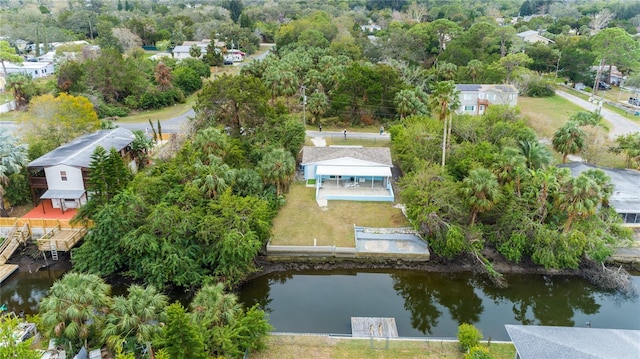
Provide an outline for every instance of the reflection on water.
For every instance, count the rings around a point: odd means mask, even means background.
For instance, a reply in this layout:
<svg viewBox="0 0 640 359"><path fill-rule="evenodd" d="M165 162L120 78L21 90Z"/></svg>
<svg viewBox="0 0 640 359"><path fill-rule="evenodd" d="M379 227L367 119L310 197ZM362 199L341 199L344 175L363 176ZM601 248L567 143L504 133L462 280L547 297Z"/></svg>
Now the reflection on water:
<svg viewBox="0 0 640 359"><path fill-rule="evenodd" d="M240 297L246 305L260 304L270 315L270 321L277 332L350 333L350 317L361 316L395 318L400 336L413 336L455 337L460 323L472 323L482 330L485 336L498 340L509 340L503 324L517 324L585 326L588 321L596 328L640 329L640 308L637 298L625 298L617 294L600 290L578 277L543 276L539 275L507 275L508 288L496 288L487 280L468 273L428 273L416 271L389 271L385 273L365 271L333 271L327 272L276 273L257 278L243 286ZM640 287L640 277L634 276L635 285Z"/></svg>
<svg viewBox="0 0 640 359"><path fill-rule="evenodd" d="M456 337L458 324L469 322L482 330L485 336L498 340L509 340L503 324L583 326L589 321L594 328L640 329L640 307L638 298L628 298L596 288L581 278L533 275L506 275L509 288L496 288L488 280L468 273L429 273L417 271L354 271L337 270L326 272L286 272L274 273L254 279L242 287L240 300L248 306L258 303L270 314L270 321L276 331L316 333L351 333L350 317L392 317L396 319L399 335L407 337ZM37 312L37 306L55 280L62 276L66 270L43 270L33 273L23 272L14 274L0 286L0 304L6 304L9 310L17 313L21 310L28 314ZM114 284L112 293L124 295L125 289ZM640 277L637 273L633 278L636 287L640 287Z"/></svg>
<svg viewBox="0 0 640 359"><path fill-rule="evenodd" d="M18 313L23 310L26 314L33 314L37 313L40 300L48 294L48 290L55 280L60 279L67 270L67 267L62 269L50 270L45 269L31 273L27 271L15 273L6 280L0 286L0 305L6 304L8 311Z"/></svg>

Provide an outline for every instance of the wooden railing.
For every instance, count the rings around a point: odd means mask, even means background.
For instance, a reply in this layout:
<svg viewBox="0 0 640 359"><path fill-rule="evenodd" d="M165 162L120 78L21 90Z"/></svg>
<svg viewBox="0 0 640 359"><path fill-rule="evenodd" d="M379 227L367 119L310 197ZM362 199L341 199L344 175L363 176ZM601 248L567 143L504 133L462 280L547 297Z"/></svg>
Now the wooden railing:
<svg viewBox="0 0 640 359"><path fill-rule="evenodd" d="M49 228L58 227L62 229L79 229L85 226L81 224L72 225L68 219L45 219L25 218L21 218L10 217L6 218L0 218L0 227L12 227L17 224L20 228L26 224L31 228Z"/></svg>

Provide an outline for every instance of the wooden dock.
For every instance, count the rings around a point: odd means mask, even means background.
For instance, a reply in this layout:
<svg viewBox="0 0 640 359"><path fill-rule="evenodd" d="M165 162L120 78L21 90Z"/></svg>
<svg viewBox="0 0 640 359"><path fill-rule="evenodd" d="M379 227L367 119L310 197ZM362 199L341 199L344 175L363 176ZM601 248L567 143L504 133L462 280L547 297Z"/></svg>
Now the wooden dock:
<svg viewBox="0 0 640 359"><path fill-rule="evenodd" d="M19 266L14 264L3 264L1 265L0 266L0 283L1 283L17 270Z"/></svg>
<svg viewBox="0 0 640 359"><path fill-rule="evenodd" d="M395 318L364 317L351 317L352 337L369 338L373 337L382 338L392 338L398 337L398 333Z"/></svg>
<svg viewBox="0 0 640 359"><path fill-rule="evenodd" d="M53 243L57 251L68 251L76 245L84 236L87 230L84 226L80 228L68 229L57 229L53 230L37 240L38 249L42 251L50 251Z"/></svg>

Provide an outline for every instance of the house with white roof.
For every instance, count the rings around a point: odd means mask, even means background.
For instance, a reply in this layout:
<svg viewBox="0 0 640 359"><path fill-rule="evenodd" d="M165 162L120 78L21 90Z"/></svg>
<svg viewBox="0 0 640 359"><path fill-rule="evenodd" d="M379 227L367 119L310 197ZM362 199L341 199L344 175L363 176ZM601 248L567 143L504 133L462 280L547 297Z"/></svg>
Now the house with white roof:
<svg viewBox="0 0 640 359"><path fill-rule="evenodd" d="M541 42L545 44L554 43L556 42L543 36L538 33L540 32L533 30L529 30L527 31L521 32L516 34L516 36L520 37L523 41L530 43L534 43Z"/></svg>
<svg viewBox="0 0 640 359"><path fill-rule="evenodd" d="M98 146L104 147L107 151L114 147L124 158L130 151L130 145L133 141L135 136L129 129L119 128L97 131L93 133L81 136L53 150L29 163L28 168L30 175L30 184L34 203L46 199L51 200L52 208L58 208L64 211L70 208L77 208L87 203L86 183L89 177L89 169L91 161L91 157ZM131 161L129 167L136 163Z"/></svg>
<svg viewBox="0 0 640 359"><path fill-rule="evenodd" d="M490 105L499 105L516 106L519 92L514 86L502 84L457 84L455 89L459 91L460 106L456 112L460 114L482 115Z"/></svg>
<svg viewBox="0 0 640 359"><path fill-rule="evenodd" d="M179 60L187 58L191 58L189 51L191 46L195 45L199 47L201 51L201 57L206 55L208 46L212 41L209 39L204 39L200 41L186 41L181 45L175 47L172 51L173 57ZM214 46L217 48L225 48L225 43L214 39Z"/></svg>
<svg viewBox="0 0 640 359"><path fill-rule="evenodd" d="M392 174L390 170L393 166L389 147L372 148L353 146L343 146L315 147L305 146L302 151L301 167L308 185L315 188L317 200L385 201L394 201L394 195L391 183Z"/></svg>
<svg viewBox="0 0 640 359"><path fill-rule="evenodd" d="M5 62L5 67L8 74L18 73L27 75L34 79L49 76L54 74L55 70L53 62L48 61L46 62L23 62L19 64Z"/></svg>

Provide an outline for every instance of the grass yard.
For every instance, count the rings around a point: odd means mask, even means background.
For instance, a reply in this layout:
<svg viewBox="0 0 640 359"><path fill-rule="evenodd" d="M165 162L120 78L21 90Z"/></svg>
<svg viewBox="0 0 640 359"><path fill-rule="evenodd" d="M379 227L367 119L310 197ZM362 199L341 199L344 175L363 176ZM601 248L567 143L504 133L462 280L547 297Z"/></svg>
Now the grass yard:
<svg viewBox="0 0 640 359"><path fill-rule="evenodd" d="M556 95L551 97L535 98L522 96L518 98L518 104L522 113L527 119L527 123L538 135L541 138L551 139L555 131L566 123L569 117L573 114L580 111L584 111L582 108L559 96Z"/></svg>
<svg viewBox="0 0 640 359"><path fill-rule="evenodd" d="M387 202L331 201L325 209L320 208L315 201L315 189L306 187L304 182L296 181L291 185L286 204L279 212L274 221L271 241L271 245L282 245L313 246L316 238L318 246L355 247L355 242L353 225L373 227L399 227L410 226L400 209L393 207L393 203Z"/></svg>
<svg viewBox="0 0 640 359"><path fill-rule="evenodd" d="M390 147L390 141L389 137L379 138L373 138L362 136L357 135L352 133L347 135L347 139L345 140L343 135L333 135L323 136L328 146L336 145L343 146L353 146L376 147Z"/></svg>
<svg viewBox="0 0 640 359"><path fill-rule="evenodd" d="M426 341L403 341L395 340L389 341L389 349L385 348L386 340L374 340L372 349L370 339L355 340L351 339L339 339L320 336L291 336L270 336L267 341L268 349L259 353L253 353L249 354L249 359L278 359L299 358L322 359L336 358L353 359L388 359L411 359L415 358L428 359L436 358L443 359L462 359L464 355L458 351L458 342ZM515 357L515 347L511 344L494 344L488 347L494 358L499 359L511 359Z"/></svg>

